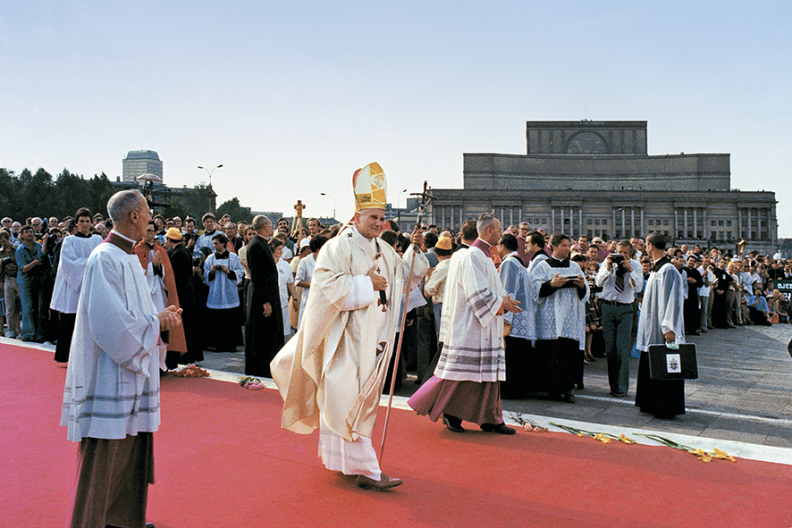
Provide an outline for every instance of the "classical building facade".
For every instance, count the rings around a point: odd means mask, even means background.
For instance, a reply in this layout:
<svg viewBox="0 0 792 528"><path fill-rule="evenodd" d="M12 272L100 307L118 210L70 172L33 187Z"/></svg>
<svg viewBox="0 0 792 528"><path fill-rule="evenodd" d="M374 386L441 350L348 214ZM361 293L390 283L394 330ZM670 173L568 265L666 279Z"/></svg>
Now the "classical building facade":
<svg viewBox="0 0 792 528"><path fill-rule="evenodd" d="M462 222L483 212L494 212L505 226L527 221L533 229L543 227L550 233L564 232L574 237L582 235L621 239L660 231L672 238L675 244L697 244L727 248L743 237L747 242L747 251L770 252L777 247L776 201L774 192L748 192L730 189L730 154L701 154L647 155L647 121L583 122L527 122L527 155L491 154L464 154L464 189L431 189L435 199L428 208L428 216L437 226L458 229Z"/></svg>

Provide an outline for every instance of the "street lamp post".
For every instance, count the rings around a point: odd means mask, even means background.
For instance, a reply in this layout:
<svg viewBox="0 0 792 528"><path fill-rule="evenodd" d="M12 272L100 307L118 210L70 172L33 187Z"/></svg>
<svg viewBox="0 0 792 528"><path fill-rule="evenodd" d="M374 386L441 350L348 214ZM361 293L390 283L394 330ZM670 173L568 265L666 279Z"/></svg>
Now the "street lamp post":
<svg viewBox="0 0 792 528"><path fill-rule="evenodd" d="M223 168L223 164L219 164L210 170L202 166L197 166L198 170L199 169L205 170L208 174L209 178L209 207L212 213L214 213L213 196L217 196L216 195L213 190L211 179L212 174L216 168Z"/></svg>
<svg viewBox="0 0 792 528"><path fill-rule="evenodd" d="M326 196L330 197L333 202L333 219L335 222L336 218L336 210L335 201L333 196L327 193L326 193L323 192L319 194L322 196Z"/></svg>
<svg viewBox="0 0 792 528"><path fill-rule="evenodd" d="M199 169L205 170L208 174L209 178L209 185L211 188L212 184L211 179L213 171L218 168L222 168L224 164L219 164L210 170L202 166L197 166L198 170Z"/></svg>
<svg viewBox="0 0 792 528"><path fill-rule="evenodd" d="M399 223L401 222L400 217L401 212L400 203L400 195L408 190L406 188L399 192L397 196L397 211L398 209L397 216L397 222Z"/></svg>

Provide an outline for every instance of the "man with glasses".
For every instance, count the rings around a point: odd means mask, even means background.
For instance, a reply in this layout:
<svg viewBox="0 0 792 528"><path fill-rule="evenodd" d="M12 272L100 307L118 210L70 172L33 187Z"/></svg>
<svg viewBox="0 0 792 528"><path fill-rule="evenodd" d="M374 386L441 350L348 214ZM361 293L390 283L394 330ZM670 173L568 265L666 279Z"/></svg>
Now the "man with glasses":
<svg viewBox="0 0 792 528"><path fill-rule="evenodd" d="M42 221L40 217L35 217L31 219L31 225L34 231L34 236L35 240L40 240L43 235L42 232Z"/></svg>
<svg viewBox="0 0 792 528"><path fill-rule="evenodd" d="M170 306L158 313L154 306L137 256L133 251L134 243L143 238L151 217L145 198L136 190L125 190L112 195L107 207L113 222L113 229L106 240L94 250L88 260L84 274L64 391L61 424L68 427L68 439L79 443L77 471L71 526L145 526L148 485L154 482L153 435L160 424L159 371L164 365L165 354L160 333L181 326L180 311Z"/></svg>
<svg viewBox="0 0 792 528"><path fill-rule="evenodd" d="M519 237L523 239L523 240L527 242L529 233L532 231L528 222L521 222L518 229Z"/></svg>
<svg viewBox="0 0 792 528"><path fill-rule="evenodd" d="M592 244L598 248L599 248L599 255L596 261L601 264L607 257L609 253L608 253L606 245L602 238L598 237L594 237L592 240Z"/></svg>
<svg viewBox="0 0 792 528"><path fill-rule="evenodd" d="M22 226L20 222L14 221L11 225L11 236L10 241L16 246L20 245L19 237L21 230Z"/></svg>

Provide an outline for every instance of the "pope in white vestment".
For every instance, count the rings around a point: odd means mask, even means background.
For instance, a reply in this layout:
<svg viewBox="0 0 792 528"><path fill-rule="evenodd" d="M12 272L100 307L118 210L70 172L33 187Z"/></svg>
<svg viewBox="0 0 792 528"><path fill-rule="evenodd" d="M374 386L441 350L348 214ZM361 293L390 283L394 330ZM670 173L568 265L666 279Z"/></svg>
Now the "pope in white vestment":
<svg viewBox="0 0 792 528"><path fill-rule="evenodd" d="M313 273L310 298L304 311L302 323L296 334L281 350L271 364L271 372L284 400L282 427L300 434L309 434L320 428L319 453L327 469L358 476L361 487L385 489L402 483L381 473L371 439L372 432L398 328L399 301L405 290L405 279L409 289L415 288L429 268L426 256L409 248L402 259L390 245L376 238L384 221L384 193L380 204L363 203L370 206L356 213L355 223L322 246ZM382 306L378 287L384 287L386 305ZM413 259L415 263L412 276L406 279Z"/></svg>

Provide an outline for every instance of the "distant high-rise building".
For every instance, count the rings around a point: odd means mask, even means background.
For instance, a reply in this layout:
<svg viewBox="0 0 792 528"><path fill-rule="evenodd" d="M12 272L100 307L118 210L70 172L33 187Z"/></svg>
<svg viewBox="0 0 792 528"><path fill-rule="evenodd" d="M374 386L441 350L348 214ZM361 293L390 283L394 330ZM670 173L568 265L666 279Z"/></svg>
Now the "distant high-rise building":
<svg viewBox="0 0 792 528"><path fill-rule="evenodd" d="M160 159L157 152L150 150L136 150L134 151L129 151L127 155L123 160L122 181L128 183L135 182L137 178L144 174L153 174L163 180L163 163ZM159 182L164 184L164 181Z"/></svg>

